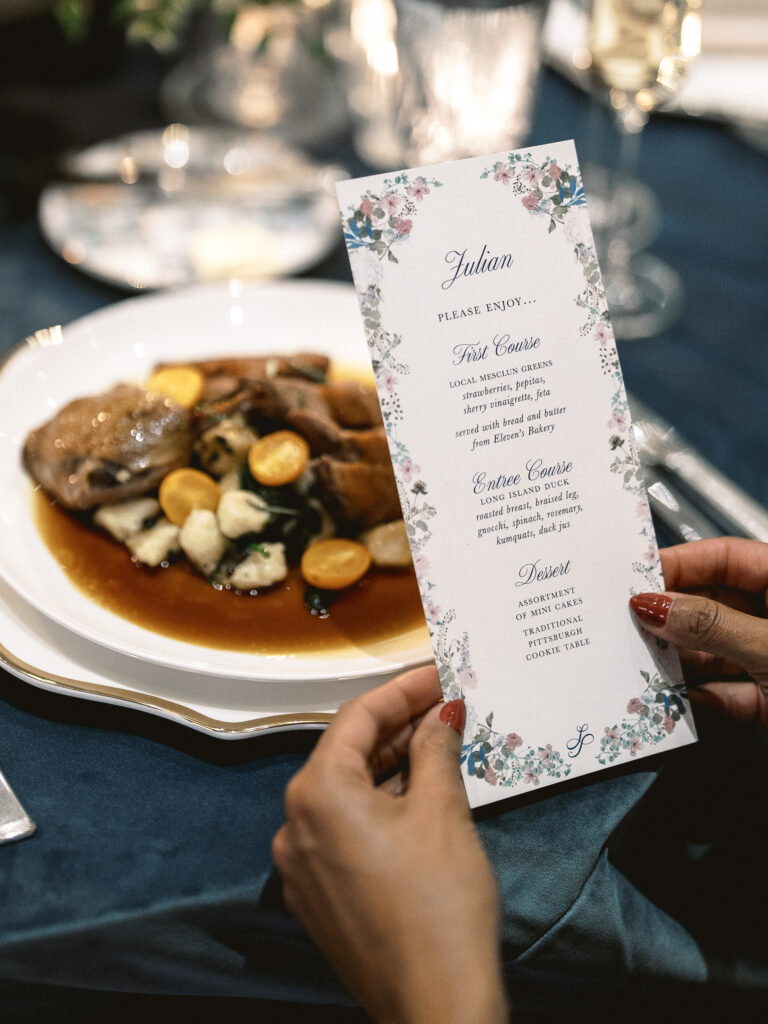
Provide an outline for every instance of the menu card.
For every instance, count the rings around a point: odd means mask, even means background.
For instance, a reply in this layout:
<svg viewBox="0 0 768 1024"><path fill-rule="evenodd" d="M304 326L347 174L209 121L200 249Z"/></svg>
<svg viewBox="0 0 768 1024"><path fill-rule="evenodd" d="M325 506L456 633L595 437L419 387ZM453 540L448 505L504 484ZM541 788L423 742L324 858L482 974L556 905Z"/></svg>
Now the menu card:
<svg viewBox="0 0 768 1024"><path fill-rule="evenodd" d="M630 594L664 589L659 558L574 146L563 143L346 181L337 186L344 231L419 586L444 696L465 699L467 710L461 764L471 805L481 805L694 741L695 732L676 653L637 627L628 607Z"/></svg>

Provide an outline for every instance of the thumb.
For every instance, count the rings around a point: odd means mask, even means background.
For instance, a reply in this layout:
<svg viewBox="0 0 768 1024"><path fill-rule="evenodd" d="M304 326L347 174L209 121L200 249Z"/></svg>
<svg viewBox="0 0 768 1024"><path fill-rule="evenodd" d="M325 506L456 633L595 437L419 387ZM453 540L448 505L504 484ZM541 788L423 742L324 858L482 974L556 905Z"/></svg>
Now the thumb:
<svg viewBox="0 0 768 1024"><path fill-rule="evenodd" d="M463 700L454 700L431 709L418 726L411 740L409 751L409 793L459 801L465 809L468 805L460 768L461 739L464 727L466 712Z"/></svg>
<svg viewBox="0 0 768 1024"><path fill-rule="evenodd" d="M630 597L630 606L642 625L655 635L684 648L702 651L732 661L751 675L764 687L768 688L768 621L736 610L707 598L673 593L645 593Z"/></svg>

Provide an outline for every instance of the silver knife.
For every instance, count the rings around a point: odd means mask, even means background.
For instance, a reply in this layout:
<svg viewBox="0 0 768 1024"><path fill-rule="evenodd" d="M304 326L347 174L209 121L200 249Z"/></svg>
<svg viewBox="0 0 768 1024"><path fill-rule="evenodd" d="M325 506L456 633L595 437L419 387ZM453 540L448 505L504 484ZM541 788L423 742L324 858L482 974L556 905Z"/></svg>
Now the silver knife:
<svg viewBox="0 0 768 1024"><path fill-rule="evenodd" d="M768 542L768 511L712 465L671 426L631 395L630 408L641 461L646 465L662 467L679 478L699 499L706 514L722 521L725 526L743 536Z"/></svg>
<svg viewBox="0 0 768 1024"><path fill-rule="evenodd" d="M0 844L22 839L33 834L36 828L35 824L24 809L1 772L0 773Z"/></svg>

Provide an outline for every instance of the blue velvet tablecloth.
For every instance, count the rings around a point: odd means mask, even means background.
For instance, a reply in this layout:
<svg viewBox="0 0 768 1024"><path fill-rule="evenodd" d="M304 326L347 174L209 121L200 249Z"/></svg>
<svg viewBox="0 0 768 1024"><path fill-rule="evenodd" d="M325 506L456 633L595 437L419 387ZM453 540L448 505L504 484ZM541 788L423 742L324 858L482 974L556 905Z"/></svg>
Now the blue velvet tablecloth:
<svg viewBox="0 0 768 1024"><path fill-rule="evenodd" d="M281 820L282 790L312 748L312 734L285 734L226 744L145 715L47 693L0 672L0 765L40 828L33 838L0 847L0 1021L109 1019L115 1008L182 1010L189 1019L220 1012L228 1020L278 1020L284 1007L306 1004L305 1020L361 1020L322 958L283 910L270 858L270 841ZM640 1006L658 1014L678 1001L700 1009L768 1004L768 948L763 921L768 900L762 831L768 768L764 737L750 728L709 727L697 746L514 801L479 816L478 827L500 878L504 902L504 960L515 1001L523 1014L544 1010L543 1020L597 1011L627 1018ZM682 319L659 338L620 346L627 385L756 498L768 505L768 450L764 420L768 387L768 159L724 126L656 116L643 139L639 175L660 197L664 223L654 250L680 270L688 299ZM42 326L64 322L122 298L119 292L79 274L46 249L34 222L34 176L0 138L0 349ZM574 137L579 146L587 120L587 100L551 72L544 76L531 143ZM347 259L340 246L314 275L349 280ZM363 170L347 146L342 154L354 174ZM39 152L29 152L30 168L40 170ZM331 1007L322 1019L312 1005Z"/></svg>

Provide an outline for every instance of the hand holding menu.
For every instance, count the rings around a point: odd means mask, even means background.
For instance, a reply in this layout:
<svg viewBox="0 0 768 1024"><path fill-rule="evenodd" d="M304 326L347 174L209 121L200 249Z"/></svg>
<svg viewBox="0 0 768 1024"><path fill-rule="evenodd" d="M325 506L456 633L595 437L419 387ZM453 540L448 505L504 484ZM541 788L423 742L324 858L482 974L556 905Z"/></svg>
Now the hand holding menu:
<svg viewBox="0 0 768 1024"><path fill-rule="evenodd" d="M573 144L560 144L343 182L338 187L343 225L419 585L444 695L464 698L468 709L461 763L473 807L689 742L696 738L676 653L638 629L627 607L631 593L663 589L659 559Z"/></svg>

